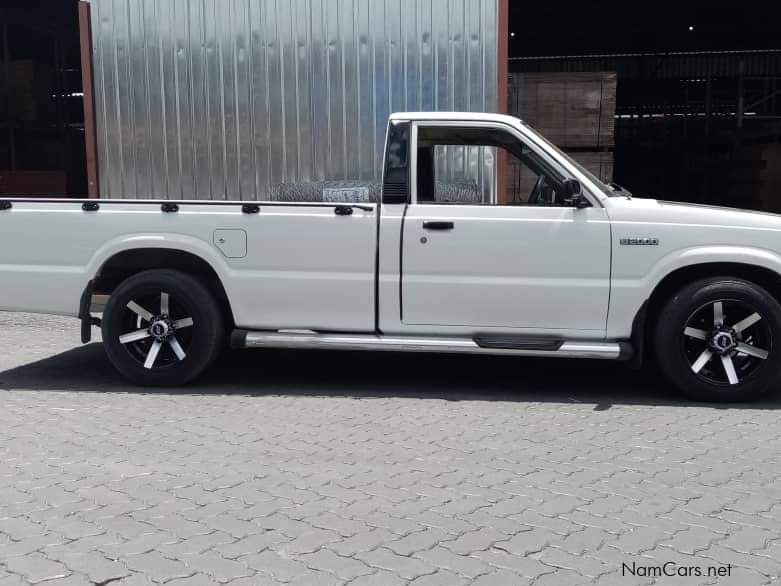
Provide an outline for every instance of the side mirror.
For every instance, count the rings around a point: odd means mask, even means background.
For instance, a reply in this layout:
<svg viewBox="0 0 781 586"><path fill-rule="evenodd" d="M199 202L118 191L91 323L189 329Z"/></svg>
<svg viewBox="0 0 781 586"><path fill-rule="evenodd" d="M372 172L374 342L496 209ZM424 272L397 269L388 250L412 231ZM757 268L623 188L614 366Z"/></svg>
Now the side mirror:
<svg viewBox="0 0 781 586"><path fill-rule="evenodd" d="M563 202L579 209L590 207L591 205L587 198L582 193L581 183L575 179L566 179L563 184Z"/></svg>

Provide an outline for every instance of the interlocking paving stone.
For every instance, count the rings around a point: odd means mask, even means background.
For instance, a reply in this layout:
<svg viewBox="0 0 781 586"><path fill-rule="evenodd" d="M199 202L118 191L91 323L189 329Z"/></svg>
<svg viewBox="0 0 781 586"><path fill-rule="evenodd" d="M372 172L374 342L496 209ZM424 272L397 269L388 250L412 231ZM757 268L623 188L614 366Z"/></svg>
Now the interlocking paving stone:
<svg viewBox="0 0 781 586"><path fill-rule="evenodd" d="M242 557L238 559L247 566L262 573L284 581L290 581L297 577L307 573L307 567L301 563L281 556L277 553L269 550L260 553Z"/></svg>
<svg viewBox="0 0 781 586"><path fill-rule="evenodd" d="M332 531L313 528L303 533L291 541L282 543L277 549L286 556L295 556L300 554L313 553L329 543L333 543L339 541L340 537L338 533Z"/></svg>
<svg viewBox="0 0 781 586"><path fill-rule="evenodd" d="M44 524L40 523L35 523L23 517L8 518L0 519L0 531L15 540L18 540L45 535L49 532Z"/></svg>
<svg viewBox="0 0 781 586"><path fill-rule="evenodd" d="M440 546L439 546L416 553L415 556L433 566L446 569L455 574L471 579L491 571L492 567L480 560L469 556L458 555Z"/></svg>
<svg viewBox="0 0 781 586"><path fill-rule="evenodd" d="M675 534L666 541L661 542L662 546L673 550L679 552L693 555L700 551L707 549L711 544L724 539L724 535L701 527L691 527Z"/></svg>
<svg viewBox="0 0 781 586"><path fill-rule="evenodd" d="M19 556L9 559L5 565L9 571L18 574L24 578L30 583L34 584L57 578L62 578L67 577L70 573L69 569L61 563L49 560L39 553L35 552L25 556Z"/></svg>
<svg viewBox="0 0 781 586"><path fill-rule="evenodd" d="M161 551L166 545L180 542L179 538L172 534L164 532L159 532L155 533L151 533L132 539L115 543L102 544L97 546L99 550L112 559L124 558L130 556L138 555L156 550Z"/></svg>
<svg viewBox="0 0 781 586"><path fill-rule="evenodd" d="M556 572L548 574L542 576L534 582L535 586L575 586L584 585L590 583L591 579L577 572L568 570L557 570Z"/></svg>
<svg viewBox="0 0 781 586"><path fill-rule="evenodd" d="M291 586L342 586L345 582L331 575L324 572L307 572L292 579L288 584Z"/></svg>
<svg viewBox="0 0 781 586"><path fill-rule="evenodd" d="M389 571L380 570L370 575L361 576L350 582L350 586L401 586L407 584L408 581Z"/></svg>
<svg viewBox="0 0 781 586"><path fill-rule="evenodd" d="M178 578L188 577L195 572L187 567L183 562L163 557L159 552L150 552L136 556L128 557L126 562L129 569L142 573L150 577L154 582L163 582Z"/></svg>
<svg viewBox="0 0 781 586"><path fill-rule="evenodd" d="M436 573L423 576L417 578L410 583L411 586L456 586L468 584L468 580L464 577L452 573L445 570L438 570Z"/></svg>
<svg viewBox="0 0 781 586"><path fill-rule="evenodd" d="M220 583L205 574L196 574L185 578L178 578L166 583L166 584L177 586L216 586Z"/></svg>
<svg viewBox="0 0 781 586"><path fill-rule="evenodd" d="M216 581L222 583L226 583L239 578L250 577L255 573L241 563L223 558L213 552L208 552L200 555L188 557L186 561L188 566L210 577Z"/></svg>
<svg viewBox="0 0 781 586"><path fill-rule="evenodd" d="M552 536L550 533L541 529L532 529L534 530L521 532L511 538L499 539L494 542L496 548L504 550L513 555L524 557L532 553L541 551L547 547Z"/></svg>
<svg viewBox="0 0 781 586"><path fill-rule="evenodd" d="M297 559L306 565L311 569L325 571L330 573L343 580L347 581L352 580L360 576L371 574L374 571L364 563L350 557L342 557L327 549L321 549L313 553L300 555Z"/></svg>
<svg viewBox="0 0 781 586"><path fill-rule="evenodd" d="M334 543L327 544L326 547L331 550L342 556L355 556L355 554L372 550L397 538L397 536L383 529L372 529L368 531L359 533L353 536Z"/></svg>
<svg viewBox="0 0 781 586"><path fill-rule="evenodd" d="M63 578L58 578L47 581L43 583L47 586L92 586L96 583L83 575L71 574L70 576Z"/></svg>
<svg viewBox="0 0 781 586"><path fill-rule="evenodd" d="M690 579L687 583L713 586L778 584L781 576L781 477L779 398L726 408L682 402L663 383L613 364L500 360L484 358L267 352L230 355L206 379L184 389L140 389L127 385L112 371L99 344L80 347L75 319L0 313L0 586L106 584L113 586L228 584L239 586L335 584L393 586L415 583L538 586L652 584L651 578L621 576L622 564L733 565L730 577Z"/></svg>
<svg viewBox="0 0 781 586"><path fill-rule="evenodd" d="M205 535L197 535L188 539L184 539L173 542L163 543L155 548L166 556L171 558L182 559L203 554L218 547L226 545L235 541L235 538L220 531L216 531Z"/></svg>
<svg viewBox="0 0 781 586"><path fill-rule="evenodd" d="M550 547L543 550L539 556L539 561L547 565L555 568L574 571L583 576L594 578L605 573L609 573L613 569L611 565L607 564L596 558L589 555L579 555L571 554L555 547Z"/></svg>
<svg viewBox="0 0 781 586"><path fill-rule="evenodd" d="M213 546L213 550L225 558L234 559L242 556L261 552L268 548L290 540L288 537L274 530L270 530L262 533L251 535L239 540L233 540L219 543Z"/></svg>
<svg viewBox="0 0 781 586"><path fill-rule="evenodd" d="M620 552L625 554L636 555L653 548L670 538L670 536L657 527L634 527L630 532L609 543L609 547L614 548Z"/></svg>
<svg viewBox="0 0 781 586"><path fill-rule="evenodd" d="M434 573L436 570L435 566L421 560L396 554L388 549L382 547L367 553L360 553L356 556L369 566L390 571L395 573L405 579L410 580L423 575Z"/></svg>
<svg viewBox="0 0 781 586"><path fill-rule="evenodd" d="M399 539L390 542L386 544L387 548L396 553L403 556L409 556L415 553L429 549L444 541L454 539L451 535L439 529L430 528L417 532L413 533Z"/></svg>
<svg viewBox="0 0 781 586"><path fill-rule="evenodd" d="M57 535L51 534L34 536L15 541L8 539L8 541L0 543L0 560L16 556L29 554L49 546L63 543L64 539Z"/></svg>
<svg viewBox="0 0 781 586"><path fill-rule="evenodd" d="M135 573L130 576L115 582L111 582L112 586L116 585L119 586L152 586L155 584L149 576L139 573Z"/></svg>
<svg viewBox="0 0 781 586"><path fill-rule="evenodd" d="M449 540L443 543L444 547L459 555L468 555L474 552L486 550L497 542L508 540L510 536L490 528L481 528L463 534L454 540Z"/></svg>
<svg viewBox="0 0 781 586"><path fill-rule="evenodd" d="M525 586L531 584L532 580L527 577L518 575L507 570L500 569L481 576L472 582L473 586Z"/></svg>
<svg viewBox="0 0 781 586"><path fill-rule="evenodd" d="M93 583L102 583L127 576L131 573L124 564L116 561L107 559L105 556L97 552L90 552L88 553L69 553L62 556L59 560L72 571L87 576Z"/></svg>
<svg viewBox="0 0 781 586"><path fill-rule="evenodd" d="M556 568L545 564L534 558L526 556L517 556L500 549L493 548L488 550L474 553L474 557L480 560L492 568L498 568L508 570L518 574L530 577L537 577L555 571Z"/></svg>

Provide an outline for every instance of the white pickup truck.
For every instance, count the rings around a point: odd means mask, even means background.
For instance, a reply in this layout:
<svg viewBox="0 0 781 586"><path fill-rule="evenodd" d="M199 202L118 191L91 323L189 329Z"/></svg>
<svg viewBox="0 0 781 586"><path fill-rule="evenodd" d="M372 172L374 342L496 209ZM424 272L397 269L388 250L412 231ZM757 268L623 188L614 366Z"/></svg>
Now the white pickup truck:
<svg viewBox="0 0 781 586"><path fill-rule="evenodd" d="M82 320L82 341L89 341L92 326L99 325L108 357L119 372L139 385L174 385L188 382L208 368L227 341L240 348L308 348L473 353L640 361L651 355L671 381L689 396L711 400L747 400L777 389L781 376L781 216L638 199L616 185L604 184L518 119L501 115L462 113L398 113L389 120L382 184L375 197L356 197L356 201L269 202L0 199L0 309L77 316ZM460 191L441 179L458 167L479 178ZM110 296L99 319L90 312L95 295Z"/></svg>

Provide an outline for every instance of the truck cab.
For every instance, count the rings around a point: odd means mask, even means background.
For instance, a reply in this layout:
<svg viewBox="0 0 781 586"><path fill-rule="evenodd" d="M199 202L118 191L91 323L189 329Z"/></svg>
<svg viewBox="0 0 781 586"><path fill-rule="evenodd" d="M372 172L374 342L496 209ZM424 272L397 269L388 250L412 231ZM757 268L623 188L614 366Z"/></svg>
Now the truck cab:
<svg viewBox="0 0 781 586"><path fill-rule="evenodd" d="M548 146L514 118L492 115L419 114L396 114L390 120L380 234L381 293L398 301L389 307L381 302L380 328L395 333L444 333L469 336L502 334L594 339L605 338L610 286L610 228L607 213L590 178L582 170L550 152ZM472 190L452 188L472 176ZM396 160L391 153L408 150L407 161ZM398 262L386 252L399 248ZM407 175L395 167L407 165ZM392 284L394 274L399 284L395 289Z"/></svg>

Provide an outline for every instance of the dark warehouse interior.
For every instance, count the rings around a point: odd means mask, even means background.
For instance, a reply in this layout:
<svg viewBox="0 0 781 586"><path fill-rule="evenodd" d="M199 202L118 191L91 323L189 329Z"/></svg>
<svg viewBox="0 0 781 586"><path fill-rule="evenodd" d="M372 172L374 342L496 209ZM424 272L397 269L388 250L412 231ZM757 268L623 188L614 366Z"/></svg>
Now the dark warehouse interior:
<svg viewBox="0 0 781 586"><path fill-rule="evenodd" d="M86 193L83 102L77 1L30 0L23 3L4 3L0 8L1 61L0 74L3 89L0 93L0 194L23 193L33 195L78 195Z"/></svg>
<svg viewBox="0 0 781 586"><path fill-rule="evenodd" d="M771 9L772 3L748 2L736 7L710 2L623 2L533 3L511 0L509 30L510 72L616 72L614 180L630 188L638 196L732 206L781 212L781 42L777 30L777 14Z"/></svg>

